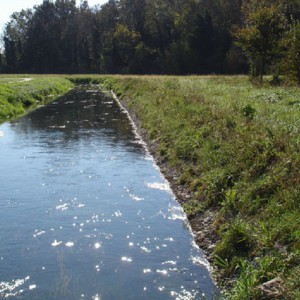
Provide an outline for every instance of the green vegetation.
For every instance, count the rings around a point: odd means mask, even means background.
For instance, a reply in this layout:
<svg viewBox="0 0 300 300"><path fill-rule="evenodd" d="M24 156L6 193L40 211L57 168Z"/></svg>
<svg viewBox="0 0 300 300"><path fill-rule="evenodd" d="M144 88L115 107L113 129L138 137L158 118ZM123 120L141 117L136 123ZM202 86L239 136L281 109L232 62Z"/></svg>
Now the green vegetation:
<svg viewBox="0 0 300 300"><path fill-rule="evenodd" d="M300 87L274 86L265 81L262 85L256 85L243 76L193 76L185 77L163 76L68 76L69 80L58 76L33 76L26 82L20 75L0 76L0 122L19 115L41 103L46 102L54 96L65 92L74 84L100 84L103 89L114 91L121 100L138 119L143 130L149 139L149 143L159 162L170 172L166 175L183 194L178 193L181 202L193 226L197 231L207 216L213 216L213 221L208 229L216 238L216 245L210 249L216 279L225 288L227 299L300 299L300 280L298 275L300 268L300 155Z"/></svg>
<svg viewBox="0 0 300 300"><path fill-rule="evenodd" d="M127 107L136 115L147 135L159 161L172 170L170 180L176 169L175 184L188 191L189 199L180 199L192 223L208 211L214 213L214 221L211 229L219 239L212 254L216 277L229 290L228 299L273 299L300 299L300 289L299 273L300 257L300 155L300 90L296 87L274 87L267 82L257 87L244 76L224 77L216 76L196 77L133 77L108 76L99 77L103 88L114 91ZM267 286L271 279L275 287Z"/></svg>
<svg viewBox="0 0 300 300"><path fill-rule="evenodd" d="M283 50L279 47L282 36L287 26L287 20L284 14L284 9L283 0L275 4L274 1L267 0L259 1L254 0L249 3L249 1L243 3L242 10L245 20L245 21L241 28L237 29L235 33L238 45L247 53L251 66L251 72L252 76L257 77L259 76L261 82L267 66L271 67L272 71L277 76L279 71L276 64ZM292 66L292 61L290 61L290 65Z"/></svg>
<svg viewBox="0 0 300 300"><path fill-rule="evenodd" d="M37 76L23 77L15 75L2 75L0 78L0 123L24 114L28 110L51 100L55 97L64 93L69 90L72 86L71 82L63 77L51 76Z"/></svg>

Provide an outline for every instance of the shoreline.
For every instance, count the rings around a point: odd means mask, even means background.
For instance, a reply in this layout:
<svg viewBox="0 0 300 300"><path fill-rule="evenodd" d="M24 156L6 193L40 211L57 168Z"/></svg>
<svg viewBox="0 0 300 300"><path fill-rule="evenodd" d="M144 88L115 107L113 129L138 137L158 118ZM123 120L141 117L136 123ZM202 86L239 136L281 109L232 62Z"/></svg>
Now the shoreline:
<svg viewBox="0 0 300 300"><path fill-rule="evenodd" d="M155 140L151 140L146 130L142 128L141 123L134 111L129 106L126 102L118 98L112 89L110 92L112 96L119 104L121 108L125 109L132 124L136 132L146 144L147 151L152 155L156 163L164 176L169 183L178 203L182 206L186 202L192 199L193 192L186 187L180 186L176 182L180 176L179 172L174 167L173 169L165 162L157 149L158 144ZM188 220L196 243L205 255L205 258L211 263L213 250L218 240L213 228L213 224L217 215L212 209L187 218ZM213 270L213 266L211 265L211 270Z"/></svg>
<svg viewBox="0 0 300 300"><path fill-rule="evenodd" d="M119 99L112 89L110 92L113 98L117 101L121 108L127 112L130 121L136 134L145 142L147 151L152 155L156 163L164 176L169 183L178 203L182 206L186 202L191 199L193 192L186 187L180 186L176 182L180 176L178 170L172 168L166 163L165 163L157 150L158 145L156 141L151 140L146 130L142 128L140 121L132 109L130 109L126 102ZM210 263L212 260L212 253L216 243L218 240L216 234L213 233L213 223L216 217L214 211L210 210L187 218L189 222L196 243L204 253L206 258Z"/></svg>
<svg viewBox="0 0 300 300"><path fill-rule="evenodd" d="M288 113L297 116L298 109L291 106L291 96L297 99L299 89L285 87L275 88L271 86L255 87L245 77L148 77L104 76L99 79L100 88L109 92L113 90L119 102L125 108L163 175L169 183L178 203L183 207L196 245L202 250L206 260L210 263L210 272L213 279L225 297L232 300L245 299L294 299L298 294L297 284L298 280L293 274L299 269L297 257L297 207L297 190L295 186L299 179L296 167L300 160L292 150L297 148L297 135L285 134L296 125L284 118ZM275 102L269 102L272 98L281 99ZM295 207L292 213L288 207ZM279 113L282 121L278 122ZM285 168L288 160L289 168ZM286 111L287 107L294 109Z"/></svg>

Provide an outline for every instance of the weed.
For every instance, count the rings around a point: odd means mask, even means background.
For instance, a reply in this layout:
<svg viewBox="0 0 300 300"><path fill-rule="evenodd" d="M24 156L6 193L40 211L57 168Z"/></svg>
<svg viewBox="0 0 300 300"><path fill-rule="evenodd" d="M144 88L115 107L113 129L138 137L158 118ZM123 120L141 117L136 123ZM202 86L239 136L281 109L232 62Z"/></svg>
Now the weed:
<svg viewBox="0 0 300 300"><path fill-rule="evenodd" d="M223 206L224 210L228 210L233 211L231 210L236 210L236 207L237 193L236 189L229 188L225 193L225 197L221 204Z"/></svg>
<svg viewBox="0 0 300 300"><path fill-rule="evenodd" d="M230 300L238 300L243 299L247 300L252 299L261 299L260 293L257 286L277 277L275 275L279 266L276 261L275 257L266 256L262 258L257 258L251 262L241 259L238 265L237 271L239 275L237 282L228 298Z"/></svg>
<svg viewBox="0 0 300 300"><path fill-rule="evenodd" d="M249 104L247 104L242 110L243 115L248 118L248 119L253 120L256 113L256 109L255 109Z"/></svg>
<svg viewBox="0 0 300 300"><path fill-rule="evenodd" d="M254 240L250 226L239 218L237 218L234 222L228 225L223 226L221 230L220 234L222 238L221 242L217 245L214 251L214 255L215 255L224 259L232 260L236 256L247 256L250 250L254 245Z"/></svg>
<svg viewBox="0 0 300 300"><path fill-rule="evenodd" d="M300 266L299 266L292 268L289 273L288 277L286 281L286 288L288 292L287 292L289 299L300 299L300 276L299 278L300 270Z"/></svg>
<svg viewBox="0 0 300 300"><path fill-rule="evenodd" d="M224 259L220 257L217 255L214 256L215 262L215 264L223 269L228 269L229 267L230 266L227 258Z"/></svg>
<svg viewBox="0 0 300 300"><path fill-rule="evenodd" d="M264 221L259 221L260 228L261 230L260 237L260 241L264 247L269 247L273 246L274 242L272 231L269 227L267 223Z"/></svg>
<svg viewBox="0 0 300 300"><path fill-rule="evenodd" d="M184 203L183 206L183 208L188 217L189 218L190 218L195 215L203 211L203 205L197 200L193 199L189 201Z"/></svg>

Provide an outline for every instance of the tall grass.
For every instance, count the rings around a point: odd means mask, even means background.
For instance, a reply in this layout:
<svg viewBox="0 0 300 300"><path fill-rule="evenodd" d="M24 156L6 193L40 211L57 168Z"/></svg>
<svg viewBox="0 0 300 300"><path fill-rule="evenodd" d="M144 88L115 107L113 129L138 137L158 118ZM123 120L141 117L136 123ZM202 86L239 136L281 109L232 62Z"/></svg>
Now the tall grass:
<svg viewBox="0 0 300 300"><path fill-rule="evenodd" d="M195 218L204 211L210 210L215 212L214 232L218 235L219 241L214 251L214 264L218 265L219 279L228 283L228 278L235 279L228 299L257 299L262 297L257 288L260 284L279 276L283 281L281 290L285 290L284 299L293 299L294 295L299 295L299 277L292 275L299 270L300 228L300 100L300 89L296 87L273 87L266 83L261 86L255 86L244 76L168 77L117 77L108 76L101 79L102 87L106 89L113 89L122 100L136 115L147 133L159 159L177 172L176 184L188 189L190 196L183 206L191 218Z"/></svg>

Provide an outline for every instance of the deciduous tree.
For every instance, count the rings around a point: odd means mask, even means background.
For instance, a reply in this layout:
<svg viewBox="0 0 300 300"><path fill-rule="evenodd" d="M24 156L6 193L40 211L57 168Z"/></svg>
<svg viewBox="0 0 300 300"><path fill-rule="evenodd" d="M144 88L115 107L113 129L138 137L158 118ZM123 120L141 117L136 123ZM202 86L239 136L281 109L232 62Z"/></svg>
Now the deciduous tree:
<svg viewBox="0 0 300 300"><path fill-rule="evenodd" d="M283 45L286 50L284 54L284 57L282 61L283 69L288 79L292 81L296 81L300 85L300 21L294 21L291 25L289 30L287 31L283 40Z"/></svg>
<svg viewBox="0 0 300 300"><path fill-rule="evenodd" d="M281 5L272 1L251 1L250 3L246 2L243 7L244 23L241 27L236 28L234 35L238 44L247 54L251 65L252 75L253 77L259 76L261 82L266 70L266 68L280 52L279 47L281 37L285 30L286 22Z"/></svg>

